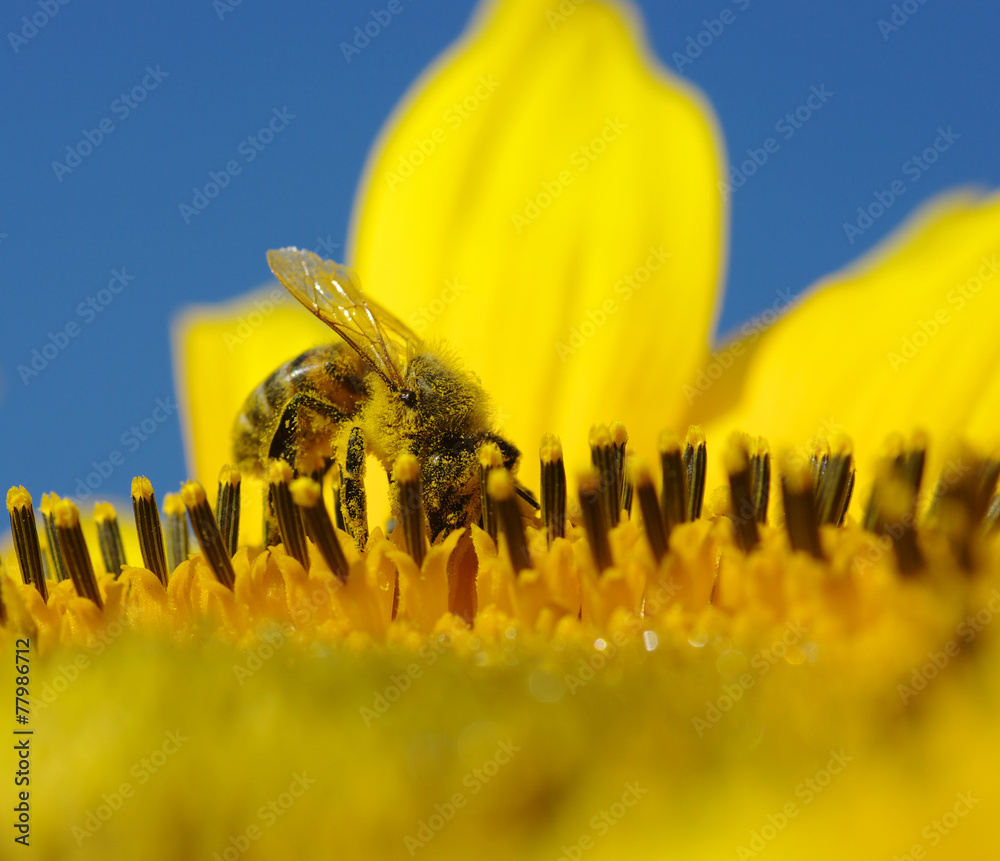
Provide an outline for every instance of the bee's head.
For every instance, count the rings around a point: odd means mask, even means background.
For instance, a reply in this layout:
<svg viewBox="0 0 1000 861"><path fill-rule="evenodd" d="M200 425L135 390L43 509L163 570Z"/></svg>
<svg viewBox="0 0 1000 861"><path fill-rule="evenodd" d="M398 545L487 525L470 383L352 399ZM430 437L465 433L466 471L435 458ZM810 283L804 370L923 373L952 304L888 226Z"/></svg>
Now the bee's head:
<svg viewBox="0 0 1000 861"><path fill-rule="evenodd" d="M406 386L399 391L399 398L404 406L415 413L416 423L426 431L437 433L471 433L480 430L484 425L487 408L487 397L478 379L438 352L427 352L414 357L408 364L406 375Z"/></svg>

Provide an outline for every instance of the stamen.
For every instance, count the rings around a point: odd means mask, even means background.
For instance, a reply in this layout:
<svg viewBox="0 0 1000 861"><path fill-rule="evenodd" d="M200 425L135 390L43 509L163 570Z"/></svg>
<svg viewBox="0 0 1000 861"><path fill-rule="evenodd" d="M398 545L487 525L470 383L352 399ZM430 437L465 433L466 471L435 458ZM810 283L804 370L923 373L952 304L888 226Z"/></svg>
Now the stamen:
<svg viewBox="0 0 1000 861"><path fill-rule="evenodd" d="M419 462L415 456L407 452L398 457L393 468L393 477L399 488L399 516L406 548L418 567L422 566L426 553L425 527Z"/></svg>
<svg viewBox="0 0 1000 861"><path fill-rule="evenodd" d="M725 457L725 466L729 479L731 494L731 515L736 543L745 552L750 553L759 541L756 517L756 510L751 493L751 474L750 463L744 434L734 433L730 438Z"/></svg>
<svg viewBox="0 0 1000 861"><path fill-rule="evenodd" d="M548 547L557 538L565 537L565 522L567 489L562 447L559 438L553 434L547 433L542 438L540 449L541 477L541 513L546 532Z"/></svg>
<svg viewBox="0 0 1000 861"><path fill-rule="evenodd" d="M987 532L995 532L1000 525L1000 493L994 495L989 506L986 516L984 520L984 525Z"/></svg>
<svg viewBox="0 0 1000 861"><path fill-rule="evenodd" d="M911 487L913 497L918 494L921 486L926 460L926 453L928 446L928 436L924 430L916 430L913 435L911 446L902 459L902 474Z"/></svg>
<svg viewBox="0 0 1000 861"><path fill-rule="evenodd" d="M204 558L221 584L229 588L234 589L235 577L233 568L216 521L209 505L203 488L198 482L188 481L182 486L181 496L185 506L194 532Z"/></svg>
<svg viewBox="0 0 1000 861"><path fill-rule="evenodd" d="M766 523L770 486L770 461L769 446L767 440L761 436L752 442L750 448L751 486L751 493L755 511L755 518L758 523Z"/></svg>
<svg viewBox="0 0 1000 861"><path fill-rule="evenodd" d="M581 478L579 485L579 498L587 537L593 560L598 572L602 573L613 565L608 535L608 529L601 497L601 479L592 473Z"/></svg>
<svg viewBox="0 0 1000 861"><path fill-rule="evenodd" d="M481 502L481 523L482 527L496 543L497 537L497 514L494 502L488 491L488 480L491 472L503 466L503 457L498 445L494 442L487 442L482 445L479 451Z"/></svg>
<svg viewBox="0 0 1000 861"><path fill-rule="evenodd" d="M913 575L924 569L925 563L916 539L913 486L908 479L897 476L888 476L877 481L876 489L878 496L877 505L879 512L878 531L890 537L899 569L903 575Z"/></svg>
<svg viewBox="0 0 1000 861"><path fill-rule="evenodd" d="M960 500L954 497L947 497L939 501L935 514L939 526L947 538L956 560L963 571L970 572L976 567L971 541L975 524L970 517L969 510Z"/></svg>
<svg viewBox="0 0 1000 861"><path fill-rule="evenodd" d="M989 516L990 504L997 482L997 462L995 457L983 459L965 443L954 446L946 468L939 479L929 514L936 518L951 544L952 550L961 567L968 572L977 567L973 544L977 527Z"/></svg>
<svg viewBox="0 0 1000 861"><path fill-rule="evenodd" d="M786 530L793 550L806 551L816 559L823 560L824 556L821 545L813 491L812 478L814 474L813 461L807 464L793 458L792 453L786 452L781 457L781 484Z"/></svg>
<svg viewBox="0 0 1000 861"><path fill-rule="evenodd" d="M303 525L299 510L293 503L289 487L293 477L292 467L285 461L280 459L274 459L268 467L269 493L277 520L282 542L287 553L298 561L304 568L308 569L308 553Z"/></svg>
<svg viewBox="0 0 1000 861"><path fill-rule="evenodd" d="M343 493L346 512L345 520L350 533L359 549L363 549L368 540L367 502L364 482L366 465L366 447L363 434L359 427L354 427L349 434L345 462L345 469L343 481Z"/></svg>
<svg viewBox="0 0 1000 861"><path fill-rule="evenodd" d="M302 477L293 481L289 487L293 501L299 509L307 531L332 573L343 582L347 582L349 565L337 538L328 511L323 503L321 485L314 479Z"/></svg>
<svg viewBox="0 0 1000 861"><path fill-rule="evenodd" d="M54 507L61 499L55 493L50 494L43 494L40 507L45 524L46 539L51 566L54 572L56 581L60 582L69 576L57 537L54 519Z"/></svg>
<svg viewBox="0 0 1000 861"><path fill-rule="evenodd" d="M612 527L618 524L620 517L621 485L617 462L617 455L608 426L596 425L591 428L589 436L592 463L597 472L599 483L598 489L605 523Z"/></svg>
<svg viewBox="0 0 1000 861"><path fill-rule="evenodd" d="M31 496L23 486L10 487L6 500L17 557L24 584L34 584L43 600L47 601L47 591L41 554Z"/></svg>
<svg viewBox="0 0 1000 861"><path fill-rule="evenodd" d="M903 438L898 434L892 434L884 441L877 468L877 475L884 481L894 478L907 479L907 456L904 452ZM875 532L878 527L880 516L878 509L877 478L868 499L862 523L864 530ZM921 474L923 458L911 460L911 467L916 467L919 462ZM914 497L917 491L916 485L913 490ZM934 501L931 506L933 510Z"/></svg>
<svg viewBox="0 0 1000 861"><path fill-rule="evenodd" d="M854 485L855 468L851 442L847 437L841 436L836 440L829 456L828 464L822 474L819 487L815 489L816 512L819 523L841 525L846 515Z"/></svg>
<svg viewBox="0 0 1000 861"><path fill-rule="evenodd" d="M693 425L688 429L684 453L684 462L686 482L685 486L687 494L686 503L686 520L691 521L698 519L701 515L704 494L707 457L706 441L703 429L700 425Z"/></svg>
<svg viewBox="0 0 1000 861"><path fill-rule="evenodd" d="M95 504L94 515L98 536L99 545L106 572L112 574L116 579L120 576L122 567L126 562L117 515L112 505L107 502L99 502Z"/></svg>
<svg viewBox="0 0 1000 861"><path fill-rule="evenodd" d="M504 536L510 561L516 575L533 565L526 541L524 529L517 504L514 481L506 469L496 469L490 475L488 491L496 506L499 525Z"/></svg>
<svg viewBox="0 0 1000 861"><path fill-rule="evenodd" d="M824 479L829 460L830 450L828 441L824 438L818 438L811 441L810 445L812 452L810 460L811 484L814 494L814 502L818 503L817 495Z"/></svg>
<svg viewBox="0 0 1000 861"><path fill-rule="evenodd" d="M234 556L238 548L241 488L241 474L237 467L228 464L223 466L219 474L219 482L216 509L216 517L225 546L230 557Z"/></svg>
<svg viewBox="0 0 1000 861"><path fill-rule="evenodd" d="M688 505L686 487L686 470L682 458L679 439L673 431L665 430L660 435L659 444L662 475L662 489L660 501L661 521L667 538L676 526L686 520Z"/></svg>
<svg viewBox="0 0 1000 861"><path fill-rule="evenodd" d="M609 429L614 450L616 470L620 485L620 491L619 510L624 510L630 517L632 508L633 486L627 467L626 446L629 438L628 433L623 423L615 421L610 424Z"/></svg>
<svg viewBox="0 0 1000 861"><path fill-rule="evenodd" d="M982 512L979 516L982 520L988 514L1000 474L1000 450L994 449L990 456L983 461L980 473L980 480L976 495L976 510Z"/></svg>
<svg viewBox="0 0 1000 861"><path fill-rule="evenodd" d="M163 511L166 516L166 553L168 570L173 572L179 564L187 559L189 551L189 539L186 512L183 500L180 494L169 494L164 498Z"/></svg>
<svg viewBox="0 0 1000 861"><path fill-rule="evenodd" d="M667 535L648 464L640 458L631 457L629 469L634 480L645 531L655 559L658 565L667 551ZM676 452L678 468L680 463L679 447Z"/></svg>
<svg viewBox="0 0 1000 861"><path fill-rule="evenodd" d="M163 585L167 586L168 576L160 519L153 488L150 481L144 475L133 478L131 486L131 494L138 537L144 567L156 575Z"/></svg>
<svg viewBox="0 0 1000 861"><path fill-rule="evenodd" d="M89 553L79 521L79 512L72 500L64 499L55 504L53 513L57 537L68 572L79 595L92 601L103 610L103 604L97 585Z"/></svg>

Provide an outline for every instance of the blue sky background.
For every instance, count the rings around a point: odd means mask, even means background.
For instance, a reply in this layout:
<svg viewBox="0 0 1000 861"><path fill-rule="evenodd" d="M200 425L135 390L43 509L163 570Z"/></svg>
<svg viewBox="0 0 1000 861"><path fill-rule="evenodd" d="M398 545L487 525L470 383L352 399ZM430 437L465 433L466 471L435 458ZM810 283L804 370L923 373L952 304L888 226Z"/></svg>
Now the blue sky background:
<svg viewBox="0 0 1000 861"><path fill-rule="evenodd" d="M47 489L71 496L78 481L116 450L121 460L97 495L125 496L133 474L145 473L166 492L186 476L177 414L155 421L157 403L174 397L168 323L185 304L230 298L266 280L265 249L290 244L316 247L321 239L344 244L354 191L370 144L414 77L462 32L474 3L402 0L402 13L349 65L338 48L383 0L269 3L246 0L221 17L212 1L147 3L71 1L50 18L37 0L7 0L0 11L0 72L3 122L0 128L0 263L3 303L0 319L0 479L25 484L36 498ZM675 3L639 2L653 49L669 69L714 18L722 32L680 71L704 90L716 109L733 164L774 136L781 147L733 196L729 271L720 332L772 306L783 290L793 295L873 246L933 194L960 184L1000 184L1000 75L996 74L995 38L1000 29L1000 4L952 1L802 3L749 0ZM285 106L296 118L202 213L185 224L177 207L236 155L239 145ZM897 179L907 188L905 194L853 242L842 227ZM58 179L51 165L105 118L115 127L73 171ZM80 330L39 375L23 380L17 369L71 322ZM789 137L776 133L775 124L803 103L814 86L834 95ZM941 127L959 136L926 172L906 162L933 144ZM122 270L135 277L98 313L79 308ZM126 115L118 96L148 81L147 65L168 74ZM144 421L156 430L141 441L128 430ZM21 16L47 21L33 35ZM896 11L896 31L879 32Z"/></svg>

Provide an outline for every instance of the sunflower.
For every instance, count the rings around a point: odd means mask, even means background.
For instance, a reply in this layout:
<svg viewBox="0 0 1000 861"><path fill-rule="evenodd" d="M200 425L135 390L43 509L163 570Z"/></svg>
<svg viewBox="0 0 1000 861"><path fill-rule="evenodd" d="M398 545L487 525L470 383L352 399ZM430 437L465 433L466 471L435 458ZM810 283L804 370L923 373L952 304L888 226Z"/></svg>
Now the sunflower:
<svg viewBox="0 0 1000 861"><path fill-rule="evenodd" d="M520 477L532 484L533 444L540 442L542 514L521 508L498 452L482 451L483 520L428 546L421 530L419 462L402 457L391 468L404 504L398 528L388 533L372 488L371 536L357 543L337 528L319 483L276 461L266 476L283 543L264 548L254 534L263 487L229 467L230 426L247 393L278 364L331 335L277 288L225 309L195 309L177 325L178 369L195 481L159 506L147 480L132 483L142 567L108 506L95 511L100 556L92 560L78 510L69 500L45 499L40 541L30 497L17 487L8 496L21 577L3 577L4 640L28 699L30 735L8 774L30 765L30 785L15 800L16 832L49 857L366 857L685 858L966 857L990 844L996 794L997 642L991 623L1000 609L993 426L1000 394L992 372L1000 202L965 192L937 201L871 258L819 285L771 326L753 321L714 354L708 346L725 253L726 207L714 119L701 97L656 67L621 9L592 0L548 9L528 0L508 0L485 8L466 37L417 83L373 151L357 203L349 255L367 290L421 336L445 338L493 395L496 424L525 451ZM187 517L202 553L187 552Z"/></svg>

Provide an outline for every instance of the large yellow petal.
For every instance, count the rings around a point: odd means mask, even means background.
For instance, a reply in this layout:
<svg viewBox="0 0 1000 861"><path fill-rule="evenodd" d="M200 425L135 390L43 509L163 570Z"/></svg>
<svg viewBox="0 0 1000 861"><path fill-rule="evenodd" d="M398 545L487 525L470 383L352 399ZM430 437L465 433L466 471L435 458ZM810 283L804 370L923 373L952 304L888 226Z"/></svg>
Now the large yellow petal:
<svg viewBox="0 0 1000 861"><path fill-rule="evenodd" d="M1000 337L1000 196L979 197L968 191L938 200L869 257L818 284L792 311L758 338L753 334L737 344L747 350L727 375L743 382L725 411L713 417L712 388L695 401L695 419L708 421L709 444L719 446L734 427L770 437L772 443L803 444L813 437L846 433L854 439L863 488L881 444L888 434L924 428L932 435L928 474L935 475L945 459L945 443L958 436L982 445L992 445L1000 436ZM722 349L705 370L731 356L731 347Z"/></svg>
<svg viewBox="0 0 1000 861"><path fill-rule="evenodd" d="M352 261L368 291L424 336L440 335L461 354L494 397L503 431L533 458L542 431L561 434L572 470L589 462L585 440L590 423L624 420L639 447L652 451L656 431L683 418L681 384L705 354L724 249L725 205L717 189L720 170L713 116L700 96L656 66L620 9L595 1L579 5L512 0L489 6L465 39L424 76L390 123L367 168L355 214Z"/></svg>

